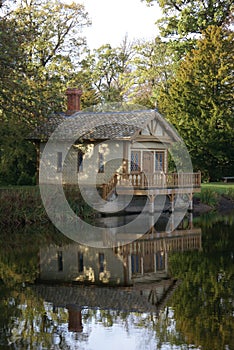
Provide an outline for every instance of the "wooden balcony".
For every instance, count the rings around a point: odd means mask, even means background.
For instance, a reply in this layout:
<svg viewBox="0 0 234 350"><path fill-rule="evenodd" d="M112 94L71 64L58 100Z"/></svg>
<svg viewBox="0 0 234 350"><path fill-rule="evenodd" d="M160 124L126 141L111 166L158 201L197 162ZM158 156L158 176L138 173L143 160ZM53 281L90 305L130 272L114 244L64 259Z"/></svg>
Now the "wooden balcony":
<svg viewBox="0 0 234 350"><path fill-rule="evenodd" d="M191 188L192 187L199 188L201 185L201 172L195 173L170 173L166 174L162 172L157 172L149 174L142 172L132 172L130 173L121 173L117 174L116 185L125 187L131 186L131 187L144 189L148 188L178 188L178 187L182 188L187 187Z"/></svg>
<svg viewBox="0 0 234 350"><path fill-rule="evenodd" d="M141 172L132 172L130 173L118 173L111 179L109 183L104 185L104 198L107 198L109 192L111 192L114 186L119 194L132 194L133 190L135 195L161 194L182 193L187 193L200 192L201 182L201 172L193 173L170 173L166 174L162 172L156 172L148 174Z"/></svg>

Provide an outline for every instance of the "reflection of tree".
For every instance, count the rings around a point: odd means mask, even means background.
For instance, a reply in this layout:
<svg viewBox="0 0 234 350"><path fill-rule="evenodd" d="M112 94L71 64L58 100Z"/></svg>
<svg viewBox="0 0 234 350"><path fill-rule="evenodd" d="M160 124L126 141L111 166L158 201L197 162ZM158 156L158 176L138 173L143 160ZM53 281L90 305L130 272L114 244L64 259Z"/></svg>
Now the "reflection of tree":
<svg viewBox="0 0 234 350"><path fill-rule="evenodd" d="M156 331L156 335L157 335L156 339L157 349L164 349L163 345L166 344L170 344L171 346L175 345L177 346L181 346L181 349L187 349L186 342L186 341L179 331L176 328L175 318L173 309L168 307L165 308L165 309L161 311L159 315L156 323L154 328Z"/></svg>
<svg viewBox="0 0 234 350"><path fill-rule="evenodd" d="M55 241L59 244L70 241L52 227L45 225L41 227L32 225L25 229L16 229L2 232L0 236L0 244L1 246L0 255L0 331L1 337L0 342L0 346L8 344L9 338L12 343L12 348L23 348L23 344L31 344L30 348L35 348L32 342L43 342L47 348L51 344L51 335L55 327L48 317L42 300L38 300L27 288L21 287L26 283L33 283L38 274L38 255L40 247L46 246L48 244ZM47 336L41 336L44 332ZM64 321L67 317L63 317Z"/></svg>
<svg viewBox="0 0 234 350"><path fill-rule="evenodd" d="M12 298L11 291L1 283L0 286L0 335L1 333L0 342L0 347L5 344L8 344L8 338L10 333L13 326L14 321L13 320L20 315L20 311L15 307L15 302L12 302Z"/></svg>
<svg viewBox="0 0 234 350"><path fill-rule="evenodd" d="M20 291L11 291L10 293L2 288L1 292L0 312L3 310L0 315L0 331L1 335L0 346L10 344L12 349L24 349L28 348L33 349L40 349L38 348L51 349L55 344L57 349L70 349L64 330L67 325L68 311L64 308L60 308L54 309L52 305L35 296L32 290L28 288L25 288ZM85 336L81 338L84 340L88 337Z"/></svg>
<svg viewBox="0 0 234 350"><path fill-rule="evenodd" d="M61 307L55 307L51 304L46 302L42 299L38 299L30 288L24 288L20 291L16 291L9 293L5 292L2 304L0 302L0 310L4 309L4 313L0 315L0 328L1 335L0 346L10 343L11 348L26 349L26 348L35 349L41 348L50 349L56 346L56 349L71 349L71 345L77 344L81 345L82 343L86 342L92 330L94 324L107 328L112 327L117 324L122 326L130 336L133 328L143 328L144 332L153 331L155 320L150 313L144 314L135 312L131 313L114 310L94 309L86 309L82 310L82 321L85 326L84 333L72 333L68 335L68 309Z"/></svg>
<svg viewBox="0 0 234 350"><path fill-rule="evenodd" d="M5 285L10 286L14 286L18 284L30 282L28 283L33 283L38 275L38 256L40 247L43 247L53 242L57 242L58 245L62 243L71 242L67 238L56 230L51 225L37 226L32 225L25 229L21 228L13 231L9 231L5 230L0 236L0 243L1 247L0 254L0 279L3 280Z"/></svg>
<svg viewBox="0 0 234 350"><path fill-rule="evenodd" d="M224 222L218 222L216 220L215 224L207 228L203 236L203 252L193 252L181 254L174 254L171 256L170 263L172 274L182 280L180 287L173 296L170 303L174 310L176 321L176 329L186 336L187 342L191 344L202 345L206 350L220 349L224 349L226 344L233 344L234 338L233 298L234 284L233 245L233 237L231 237L232 228L225 226Z"/></svg>

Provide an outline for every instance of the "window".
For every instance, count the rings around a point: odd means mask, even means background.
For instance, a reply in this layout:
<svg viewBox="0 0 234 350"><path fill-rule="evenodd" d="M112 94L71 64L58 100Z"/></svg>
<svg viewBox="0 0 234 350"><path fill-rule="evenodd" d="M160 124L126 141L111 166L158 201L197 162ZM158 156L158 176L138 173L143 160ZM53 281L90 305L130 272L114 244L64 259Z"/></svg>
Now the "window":
<svg viewBox="0 0 234 350"><path fill-rule="evenodd" d="M78 256L78 272L83 272L84 268L83 259L83 253L80 253L79 251Z"/></svg>
<svg viewBox="0 0 234 350"><path fill-rule="evenodd" d="M58 251L57 254L58 269L58 271L63 271L63 253L62 251Z"/></svg>
<svg viewBox="0 0 234 350"><path fill-rule="evenodd" d="M136 273L140 273L140 256L136 254L132 254L131 257L131 270L133 274Z"/></svg>
<svg viewBox="0 0 234 350"><path fill-rule="evenodd" d="M104 272L104 254L103 253L99 253L99 272Z"/></svg>
<svg viewBox="0 0 234 350"><path fill-rule="evenodd" d="M165 259L164 252L162 251L157 253L156 254L156 270L158 271L165 270Z"/></svg>
<svg viewBox="0 0 234 350"><path fill-rule="evenodd" d="M103 153L99 152L98 155L98 172L100 173L104 173L104 157Z"/></svg>
<svg viewBox="0 0 234 350"><path fill-rule="evenodd" d="M138 151L132 151L131 154L131 172L138 171L140 171L140 152Z"/></svg>
<svg viewBox="0 0 234 350"><path fill-rule="evenodd" d="M156 151L155 154L155 171L163 171L164 169L164 152L162 151Z"/></svg>
<svg viewBox="0 0 234 350"><path fill-rule="evenodd" d="M83 172L83 152L80 150L78 150L77 159L77 172Z"/></svg>
<svg viewBox="0 0 234 350"><path fill-rule="evenodd" d="M57 152L57 172L61 172L62 170L62 152Z"/></svg>

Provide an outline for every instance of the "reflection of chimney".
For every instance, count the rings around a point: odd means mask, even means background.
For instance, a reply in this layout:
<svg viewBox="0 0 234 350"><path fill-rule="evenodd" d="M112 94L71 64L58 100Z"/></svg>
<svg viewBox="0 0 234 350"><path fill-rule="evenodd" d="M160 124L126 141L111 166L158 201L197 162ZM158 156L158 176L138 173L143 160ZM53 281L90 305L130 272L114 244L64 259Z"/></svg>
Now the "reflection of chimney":
<svg viewBox="0 0 234 350"><path fill-rule="evenodd" d="M83 329L82 320L81 308L79 306L75 305L69 305L67 306L69 318L68 321L68 330L72 332L82 332Z"/></svg>
<svg viewBox="0 0 234 350"><path fill-rule="evenodd" d="M82 90L77 88L68 88L66 92L67 98L67 109L66 113L67 115L71 115L76 112L80 111L80 98L82 94Z"/></svg>

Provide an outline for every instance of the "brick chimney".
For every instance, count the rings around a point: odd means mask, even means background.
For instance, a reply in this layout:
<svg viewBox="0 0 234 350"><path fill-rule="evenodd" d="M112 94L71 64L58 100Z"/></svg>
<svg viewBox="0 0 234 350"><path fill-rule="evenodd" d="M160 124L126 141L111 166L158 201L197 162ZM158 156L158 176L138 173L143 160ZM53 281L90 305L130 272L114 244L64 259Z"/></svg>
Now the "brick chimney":
<svg viewBox="0 0 234 350"><path fill-rule="evenodd" d="M82 318L81 308L77 305L69 305L67 306L68 312L68 330L72 332L81 332L83 331Z"/></svg>
<svg viewBox="0 0 234 350"><path fill-rule="evenodd" d="M72 115L72 114L77 112L80 111L80 98L82 94L82 90L77 88L68 88L66 92L67 98L67 109L66 114L68 115Z"/></svg>

